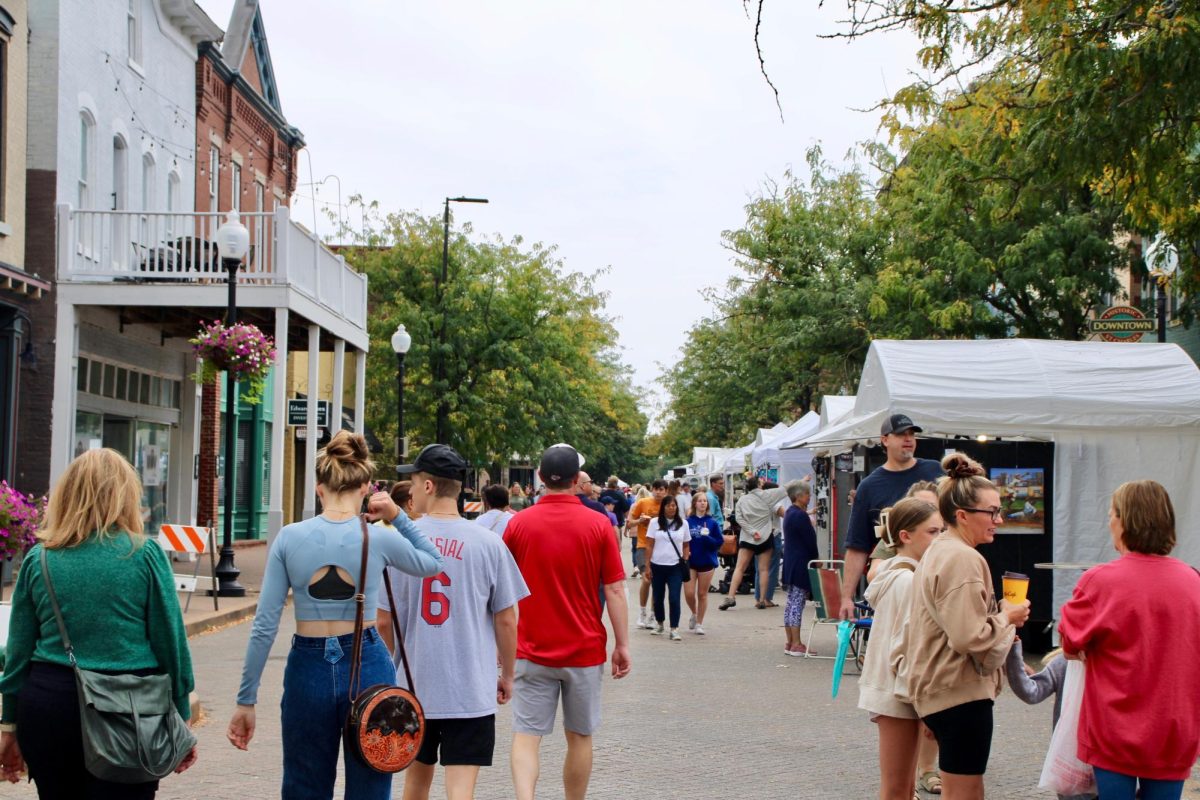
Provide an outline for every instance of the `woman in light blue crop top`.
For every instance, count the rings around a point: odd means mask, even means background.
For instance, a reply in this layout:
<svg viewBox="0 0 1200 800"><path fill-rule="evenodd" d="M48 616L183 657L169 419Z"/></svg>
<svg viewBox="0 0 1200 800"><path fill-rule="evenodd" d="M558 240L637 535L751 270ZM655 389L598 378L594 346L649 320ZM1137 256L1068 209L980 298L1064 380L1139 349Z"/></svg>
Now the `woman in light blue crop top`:
<svg viewBox="0 0 1200 800"><path fill-rule="evenodd" d="M362 527L357 515L374 470L364 437L341 430L317 457L316 472L323 514L282 528L272 545L248 645L236 709L226 734L233 746L246 750L255 732L255 703L263 669L275 639L289 588L293 596L297 631L286 663L282 709L283 766L282 798L332 798L343 726L349 712L349 677L362 547ZM368 568L362 591L368 599L377 597L384 566L391 566L414 576L433 576L441 570L441 554L383 491L370 497L369 516L390 520L397 532L373 526L369 540ZM396 681L392 657L374 628L375 602L365 608L361 688ZM391 775L374 772L352 756L346 756L346 800L382 800L391 796Z"/></svg>

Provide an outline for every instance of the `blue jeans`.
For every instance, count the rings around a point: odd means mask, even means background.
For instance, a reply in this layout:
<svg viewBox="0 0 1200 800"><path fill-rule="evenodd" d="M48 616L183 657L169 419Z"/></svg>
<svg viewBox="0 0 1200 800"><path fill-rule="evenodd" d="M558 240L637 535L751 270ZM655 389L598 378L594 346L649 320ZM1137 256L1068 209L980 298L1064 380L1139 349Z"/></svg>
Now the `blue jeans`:
<svg viewBox="0 0 1200 800"><path fill-rule="evenodd" d="M1134 800L1139 784L1141 789L1140 800L1177 800L1181 798L1184 782L1141 778L1107 770L1093 766L1100 800Z"/></svg>
<svg viewBox="0 0 1200 800"><path fill-rule="evenodd" d="M767 583L766 601L772 601L779 584L779 578L781 567L783 544L781 532L776 532L773 537L774 546L771 558ZM755 568L755 600L763 600L758 583L758 572Z"/></svg>
<svg viewBox="0 0 1200 800"><path fill-rule="evenodd" d="M654 617L661 626L665 620L664 593L669 592L670 629L678 628L681 614L681 588L683 583L684 567L680 565L666 565L652 564L652 590Z"/></svg>
<svg viewBox="0 0 1200 800"><path fill-rule="evenodd" d="M335 637L312 637L294 636L284 675L284 691L281 704L284 765L281 797L285 800L330 800L333 796L339 748L343 748L346 774L344 797L348 800L388 800L391 796L392 775L373 771L342 746L342 733L349 711L350 676L353 633ZM364 630L360 688L355 686L355 693L376 684L395 684L395 670L389 653L374 627Z"/></svg>

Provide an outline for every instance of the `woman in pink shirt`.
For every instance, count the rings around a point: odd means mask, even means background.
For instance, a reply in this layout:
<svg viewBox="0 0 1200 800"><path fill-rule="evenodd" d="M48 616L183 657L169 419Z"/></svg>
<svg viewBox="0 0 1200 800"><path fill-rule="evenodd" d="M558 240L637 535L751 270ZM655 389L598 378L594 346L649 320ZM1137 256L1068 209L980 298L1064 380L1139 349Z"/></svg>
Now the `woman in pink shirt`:
<svg viewBox="0 0 1200 800"><path fill-rule="evenodd" d="M1114 545L1122 557L1085 572L1061 614L1059 628L1066 657L1085 661L1087 674L1078 735L1078 758L1094 767L1099 793L1104 800L1133 800L1140 783L1142 800L1177 800L1200 751L1200 683L1196 676L1195 654L1200 651L1200 572L1169 555L1176 543L1175 514L1167 491L1157 482L1145 480L1122 484L1114 493L1108 521Z"/></svg>

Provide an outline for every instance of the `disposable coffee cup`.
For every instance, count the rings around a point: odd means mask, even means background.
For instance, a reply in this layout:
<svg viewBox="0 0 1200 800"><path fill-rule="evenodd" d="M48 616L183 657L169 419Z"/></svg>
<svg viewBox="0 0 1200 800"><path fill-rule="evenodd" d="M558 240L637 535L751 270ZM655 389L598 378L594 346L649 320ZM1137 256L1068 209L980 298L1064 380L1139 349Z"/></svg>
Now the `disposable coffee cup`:
<svg viewBox="0 0 1200 800"><path fill-rule="evenodd" d="M1004 599L1014 605L1019 605L1027 599L1029 580L1027 575L1015 572L1005 572L1002 577L1002 589Z"/></svg>

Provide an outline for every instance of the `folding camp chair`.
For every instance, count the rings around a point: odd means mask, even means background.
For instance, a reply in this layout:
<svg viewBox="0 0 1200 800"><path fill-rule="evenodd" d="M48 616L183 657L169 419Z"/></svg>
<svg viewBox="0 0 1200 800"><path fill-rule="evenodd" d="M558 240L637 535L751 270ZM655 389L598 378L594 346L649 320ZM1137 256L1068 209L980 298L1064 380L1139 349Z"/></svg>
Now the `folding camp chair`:
<svg viewBox="0 0 1200 800"><path fill-rule="evenodd" d="M809 652L805 653L805 658L837 658L833 655L824 656L811 655L813 636L818 625L838 626L840 613L843 560L814 560L807 563L816 613L807 639ZM856 668L861 671L862 659L865 652L865 642L870 629L871 621L869 614L865 614L860 606L858 616L855 620L847 659L853 661Z"/></svg>

